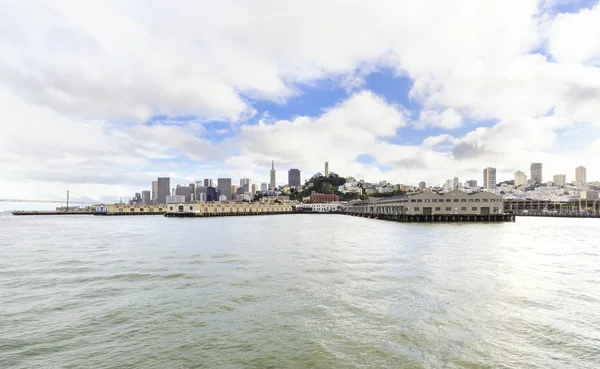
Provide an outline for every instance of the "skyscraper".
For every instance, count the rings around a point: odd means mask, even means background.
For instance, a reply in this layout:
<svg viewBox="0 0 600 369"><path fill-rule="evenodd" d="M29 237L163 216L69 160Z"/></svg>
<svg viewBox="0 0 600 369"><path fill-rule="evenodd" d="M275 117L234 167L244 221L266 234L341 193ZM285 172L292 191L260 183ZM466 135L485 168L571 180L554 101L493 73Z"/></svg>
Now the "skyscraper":
<svg viewBox="0 0 600 369"><path fill-rule="evenodd" d="M516 173L515 171L515 176L514 183L515 187L517 187L522 186L527 184L527 177L525 173L521 171L517 171Z"/></svg>
<svg viewBox="0 0 600 369"><path fill-rule="evenodd" d="M421 181L420 183L419 181L419 189L425 189L426 187L426 183L425 181Z"/></svg>
<svg viewBox="0 0 600 369"><path fill-rule="evenodd" d="M453 188L451 189L455 189L459 188L459 179L456 177L454 177L453 180Z"/></svg>
<svg viewBox="0 0 600 369"><path fill-rule="evenodd" d="M177 185L176 189L175 190L175 195L183 196L186 199L183 201L187 203L191 202L192 195L193 191L193 188L187 185Z"/></svg>
<svg viewBox="0 0 600 369"><path fill-rule="evenodd" d="M195 200L198 201L206 201L207 187L205 187L201 185L197 185L195 191Z"/></svg>
<svg viewBox="0 0 600 369"><path fill-rule="evenodd" d="M204 179L204 187L215 187L215 184L213 179Z"/></svg>
<svg viewBox="0 0 600 369"><path fill-rule="evenodd" d="M576 172L575 176L577 185L578 184L583 184L587 183L587 177L586 168L582 166L578 166L575 171Z"/></svg>
<svg viewBox="0 0 600 369"><path fill-rule="evenodd" d="M534 182L535 183L542 183L543 178L542 173L542 163L532 163L530 167L530 177Z"/></svg>
<svg viewBox="0 0 600 369"><path fill-rule="evenodd" d="M206 198L206 200L207 202L218 201L219 195L219 193L217 189L213 187L207 187Z"/></svg>
<svg viewBox="0 0 600 369"><path fill-rule="evenodd" d="M240 180L240 188L244 188L244 189L246 193L249 193L251 189L251 180L245 177L241 179Z"/></svg>
<svg viewBox="0 0 600 369"><path fill-rule="evenodd" d="M152 198L151 198L153 202L157 202L158 198L158 181L153 181L152 184Z"/></svg>
<svg viewBox="0 0 600 369"><path fill-rule="evenodd" d="M325 177L328 177L329 175L329 166L328 162L325 162Z"/></svg>
<svg viewBox="0 0 600 369"><path fill-rule="evenodd" d="M236 196L239 188L242 188L243 191L243 188L237 185L232 185L231 188L231 196L228 200L236 199L235 198Z"/></svg>
<svg viewBox="0 0 600 369"><path fill-rule="evenodd" d="M258 193L258 185L254 183L254 184L251 185L251 194L254 195L255 195L257 191Z"/></svg>
<svg viewBox="0 0 600 369"><path fill-rule="evenodd" d="M491 191L495 191L496 187L496 170L497 169L490 167L483 169L483 188L486 190Z"/></svg>
<svg viewBox="0 0 600 369"><path fill-rule="evenodd" d="M157 203L162 204L166 204L166 197L170 195L171 195L170 184L170 178L168 177L159 177L157 180Z"/></svg>
<svg viewBox="0 0 600 369"><path fill-rule="evenodd" d="M465 185L470 188L474 188L477 187L477 181L475 180L469 180L465 182Z"/></svg>
<svg viewBox="0 0 600 369"><path fill-rule="evenodd" d="M151 202L151 192L147 190L145 190L141 192L141 197L143 205L144 204L150 204Z"/></svg>
<svg viewBox="0 0 600 369"><path fill-rule="evenodd" d="M288 185L291 187L296 187L300 186L301 182L301 174L299 169L290 169L288 172Z"/></svg>
<svg viewBox="0 0 600 369"><path fill-rule="evenodd" d="M262 182L261 185L260 189L261 193L265 193L268 189L268 186L266 182Z"/></svg>
<svg viewBox="0 0 600 369"><path fill-rule="evenodd" d="M271 190L275 190L276 188L276 172L274 168L274 161L272 161L272 168L270 172L270 180L269 189Z"/></svg>
<svg viewBox="0 0 600 369"><path fill-rule="evenodd" d="M232 193L232 189L231 178L218 178L217 183L217 188L220 196L225 196L228 200L231 199Z"/></svg>
<svg viewBox="0 0 600 369"><path fill-rule="evenodd" d="M554 186L562 187L566 185L566 175L564 174L553 175L553 182Z"/></svg>
<svg viewBox="0 0 600 369"><path fill-rule="evenodd" d="M445 184L444 187L445 191L451 191L453 188L453 181L452 179L448 179Z"/></svg>

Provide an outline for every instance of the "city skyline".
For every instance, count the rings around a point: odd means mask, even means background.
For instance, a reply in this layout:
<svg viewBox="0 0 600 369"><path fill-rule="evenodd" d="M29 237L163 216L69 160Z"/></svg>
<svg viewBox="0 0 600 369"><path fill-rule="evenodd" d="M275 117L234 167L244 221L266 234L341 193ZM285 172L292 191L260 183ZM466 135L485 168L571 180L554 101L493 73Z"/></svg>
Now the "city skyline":
<svg viewBox="0 0 600 369"><path fill-rule="evenodd" d="M334 2L285 4L269 3L180 4L175 15L170 3L158 0L151 8L140 4L114 7L100 1L94 8L49 1L41 12L30 2L2 3L0 10L9 21L0 37L4 69L0 76L0 98L4 118L0 126L0 191L2 198L53 198L67 190L96 199L126 197L143 189L152 191L149 183L162 175L175 183L187 183L205 178L249 178L257 183L270 182L270 161L275 160L277 186L285 184L287 170L298 167L304 179L323 171L326 160L333 172L374 182L382 180L416 185L421 181L438 185L453 177L482 180L482 168L495 167L498 181L511 180L518 169L530 176L529 163L543 162L543 181L551 180L555 174L565 174L571 182L575 166L586 166L588 181L600 178L596 158L600 156L600 109L595 92L600 82L596 44L578 36L581 24L597 27L600 11L598 2L512 1L498 8L497 2L484 0L472 3L476 11L466 12L464 6L449 6L440 0L427 3L382 1L371 5L369 13L358 3L343 4L343 17L331 17L340 9ZM168 31L156 36L155 17ZM339 33L352 42L339 43ZM259 20L260 30L247 20ZM92 24L110 24L116 27L96 27ZM173 46L186 53L173 53Z"/></svg>

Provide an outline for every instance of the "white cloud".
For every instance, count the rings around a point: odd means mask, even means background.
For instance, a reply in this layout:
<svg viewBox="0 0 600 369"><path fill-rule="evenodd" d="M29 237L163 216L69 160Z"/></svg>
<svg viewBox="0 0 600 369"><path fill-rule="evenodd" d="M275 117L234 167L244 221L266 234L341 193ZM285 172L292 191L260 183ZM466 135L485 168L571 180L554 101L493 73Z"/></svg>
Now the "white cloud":
<svg viewBox="0 0 600 369"><path fill-rule="evenodd" d="M600 5L596 4L592 9L584 9L577 13L565 14L559 14L554 20L548 31L548 42L549 50L553 57L560 63L575 63L590 64L600 66Z"/></svg>
<svg viewBox="0 0 600 369"><path fill-rule="evenodd" d="M165 1L144 2L94 1L83 2L63 1L46 2L3 2L0 6L0 54L0 103L3 109L0 125L0 175L2 194L20 193L18 182L35 182L28 190L42 187L61 189L72 184L97 192L124 194L161 173L188 181L193 176L246 175L266 178L271 158L277 159L278 169L297 165L307 174L320 170L326 159L338 173L377 179L438 182L453 175L480 177L481 168L492 164L507 173L535 160L548 160L547 169L568 172L567 168L587 162L590 178L594 176L590 153L596 153L596 146L556 151L574 124L600 125L599 6L571 14L552 15L551 1L526 0L402 1L378 1L366 6L361 1L224 1L212 2L180 1L176 7ZM287 121L256 109L258 99L284 104L307 86L317 87L323 80L332 81L353 94L317 114ZM412 81L410 103L423 109L409 114L403 107L365 90L367 73L384 67ZM204 123L212 119L232 123L226 132L221 126L218 133L235 135L221 143L210 143ZM410 127L447 129L456 135L425 137L421 144L410 137ZM197 117L183 123L158 121L152 127L140 124L156 114ZM354 161L362 153L374 157L376 165L365 165ZM473 125L465 136L456 133L467 122ZM499 122L491 128L478 127L481 120ZM261 116L257 126L246 125L249 117ZM548 47L550 60L536 51ZM383 172L378 166L394 167L393 171ZM408 115L415 118L414 124L407 127ZM182 156L190 162L177 164Z"/></svg>
<svg viewBox="0 0 600 369"><path fill-rule="evenodd" d="M453 109L446 109L442 111L428 110L424 110L420 112L419 120L415 122L415 126L419 129L423 129L429 127L438 127L450 130L460 127L462 124L462 117Z"/></svg>

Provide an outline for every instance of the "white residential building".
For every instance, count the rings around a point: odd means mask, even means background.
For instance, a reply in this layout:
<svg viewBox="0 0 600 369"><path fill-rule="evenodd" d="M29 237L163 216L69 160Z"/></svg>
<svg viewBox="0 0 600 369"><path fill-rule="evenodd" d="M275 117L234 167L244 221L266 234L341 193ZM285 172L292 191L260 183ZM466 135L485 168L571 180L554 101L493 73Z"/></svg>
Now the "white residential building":
<svg viewBox="0 0 600 369"><path fill-rule="evenodd" d="M581 166L580 166L575 169L576 184L583 184L587 183L587 172L585 167Z"/></svg>
<svg viewBox="0 0 600 369"><path fill-rule="evenodd" d="M515 187L523 186L527 185L527 177L525 173L521 171L517 171L516 173L515 171L515 177L514 182Z"/></svg>
<svg viewBox="0 0 600 369"><path fill-rule="evenodd" d="M553 176L553 182L554 186L561 187L565 186L566 184L566 175L562 174L558 174Z"/></svg>
<svg viewBox="0 0 600 369"><path fill-rule="evenodd" d="M483 169L483 189L489 191L494 192L496 188L496 169L491 167L490 167Z"/></svg>
<svg viewBox="0 0 600 369"><path fill-rule="evenodd" d="M531 176L530 177L533 182L538 184L543 182L542 168L542 164L540 163L532 163L530 167Z"/></svg>

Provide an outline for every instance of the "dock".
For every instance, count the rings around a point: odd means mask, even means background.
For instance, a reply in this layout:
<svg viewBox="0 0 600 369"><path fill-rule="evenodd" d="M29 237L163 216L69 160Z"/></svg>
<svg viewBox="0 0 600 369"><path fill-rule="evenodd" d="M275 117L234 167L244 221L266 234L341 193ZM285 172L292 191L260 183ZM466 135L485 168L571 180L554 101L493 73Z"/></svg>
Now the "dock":
<svg viewBox="0 0 600 369"><path fill-rule="evenodd" d="M399 214L395 215L387 214L373 214L353 213L347 212L346 215L366 218L400 222L419 223L439 223L462 222L481 222L485 223L494 222L515 222L515 214L499 214L477 215L434 215L412 214Z"/></svg>

